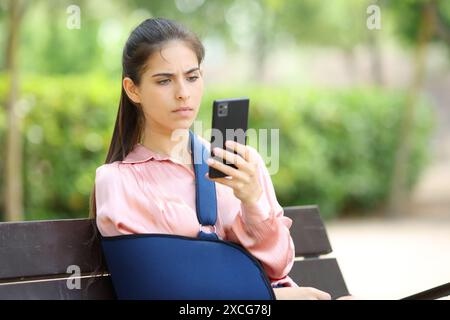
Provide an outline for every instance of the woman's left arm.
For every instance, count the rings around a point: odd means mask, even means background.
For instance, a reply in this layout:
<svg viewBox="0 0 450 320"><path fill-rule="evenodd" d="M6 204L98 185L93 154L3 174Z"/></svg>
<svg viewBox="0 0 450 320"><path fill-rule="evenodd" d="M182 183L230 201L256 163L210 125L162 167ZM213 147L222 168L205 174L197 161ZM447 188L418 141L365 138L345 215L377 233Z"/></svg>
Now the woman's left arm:
<svg viewBox="0 0 450 320"><path fill-rule="evenodd" d="M219 148L213 150L215 155L224 159L228 163L233 163L237 169L211 159L207 160L209 165L230 176L223 178L215 178L211 180L232 188L235 196L241 200L241 211L237 216L227 236L228 240L240 243L262 263L269 278L273 281L285 278L292 267L294 259L294 245L289 230L292 223L291 219L285 217L282 208L277 201L272 181L262 158L255 149L232 141L227 141L226 146L230 149L236 151L238 155ZM287 285L296 286L290 279L285 279Z"/></svg>

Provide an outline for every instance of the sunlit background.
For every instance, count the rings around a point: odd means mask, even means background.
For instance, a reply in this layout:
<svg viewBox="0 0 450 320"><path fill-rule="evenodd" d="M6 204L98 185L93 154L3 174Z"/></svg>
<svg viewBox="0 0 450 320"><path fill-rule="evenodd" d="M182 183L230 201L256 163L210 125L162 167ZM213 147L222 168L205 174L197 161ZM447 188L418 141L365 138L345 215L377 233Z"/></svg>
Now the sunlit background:
<svg viewBox="0 0 450 320"><path fill-rule="evenodd" d="M124 44L132 29L148 17L164 17L180 21L198 34L206 47L206 58L203 64L206 87L199 119L205 129L210 127L212 99L245 96L250 98L250 127L260 129L279 129L279 150L273 150L266 164L277 154L278 169L271 174L281 206L319 204L337 258L351 293L364 298L395 299L450 281L450 1L416 0L405 1L321 0L133 0L64 1L50 0L0 0L0 140L1 150L0 221L87 217L96 168L104 162L118 107L121 82L121 55Z"/></svg>

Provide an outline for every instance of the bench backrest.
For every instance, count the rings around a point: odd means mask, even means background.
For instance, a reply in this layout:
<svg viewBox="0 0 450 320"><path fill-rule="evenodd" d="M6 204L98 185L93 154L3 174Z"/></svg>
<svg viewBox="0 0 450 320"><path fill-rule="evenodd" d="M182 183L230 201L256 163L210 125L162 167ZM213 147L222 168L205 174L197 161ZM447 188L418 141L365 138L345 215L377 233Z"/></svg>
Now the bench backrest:
<svg viewBox="0 0 450 320"><path fill-rule="evenodd" d="M96 236L93 220L89 219L75 219L71 220L39 221L0 223L0 299L109 299L114 298L114 293L109 276L103 276L108 273L102 261L102 255L99 240ZM76 285L75 273L71 266L79 266L80 289L69 289L67 284Z"/></svg>
<svg viewBox="0 0 450 320"><path fill-rule="evenodd" d="M67 220L15 222L0 223L0 299L114 299L115 295L109 275L105 265L96 228L92 219L73 219ZM319 256L331 253L331 246L317 206L284 207L285 215L293 220L291 232L296 248L296 260L290 275L299 285L315 287L331 293L335 297L349 294L335 258L324 259ZM75 288L78 280L80 281L80 288Z"/></svg>
<svg viewBox="0 0 450 320"><path fill-rule="evenodd" d="M289 275L299 286L314 287L324 291L330 293L333 299L339 297L350 294L347 287L336 259L321 256L332 253L332 248L323 222L321 218L318 206L294 206L294 207L284 207L284 215L292 219L293 223L290 229L295 246L296 256L294 264Z"/></svg>

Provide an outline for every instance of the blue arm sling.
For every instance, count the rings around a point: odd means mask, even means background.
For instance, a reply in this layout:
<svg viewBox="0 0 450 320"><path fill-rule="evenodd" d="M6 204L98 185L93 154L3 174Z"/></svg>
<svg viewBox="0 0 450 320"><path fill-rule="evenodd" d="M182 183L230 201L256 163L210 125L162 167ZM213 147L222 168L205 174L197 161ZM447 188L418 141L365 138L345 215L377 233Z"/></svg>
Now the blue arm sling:
<svg viewBox="0 0 450 320"><path fill-rule="evenodd" d="M103 237L101 241L104 254L116 294L118 299L181 300L274 300L274 293L269 281L260 263L244 248L232 242L220 240L215 232L211 233L204 233L201 229L196 238L166 234L140 234ZM205 161L209 155L207 148L200 142L194 133L190 131L190 143L194 166L196 186L196 201L197 217L201 226L215 226L217 215L217 202L214 182L207 179L205 175L208 171L208 166Z"/></svg>

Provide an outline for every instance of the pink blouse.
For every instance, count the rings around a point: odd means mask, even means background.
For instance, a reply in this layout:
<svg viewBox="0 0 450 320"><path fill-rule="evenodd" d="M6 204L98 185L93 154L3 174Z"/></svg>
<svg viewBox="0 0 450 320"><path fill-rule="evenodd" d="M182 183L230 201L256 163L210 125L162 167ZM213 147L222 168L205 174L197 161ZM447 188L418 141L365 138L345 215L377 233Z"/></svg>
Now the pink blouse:
<svg viewBox="0 0 450 320"><path fill-rule="evenodd" d="M99 231L104 236L140 233L162 233L196 237L199 231L199 224L196 213L195 192L195 178L193 169L170 157L153 152L141 144L137 144L124 160L102 165L96 170L95 187L97 215L96 220ZM289 231L292 221L283 215L283 210L277 201L271 179L263 160L256 150L251 151L256 153L259 163L258 170L263 194L255 205L244 205L233 193L233 189L216 182L217 210L216 232L220 238L240 244L248 250L254 257L260 261L273 285L297 286L287 274L291 270L294 260L294 245Z"/></svg>

